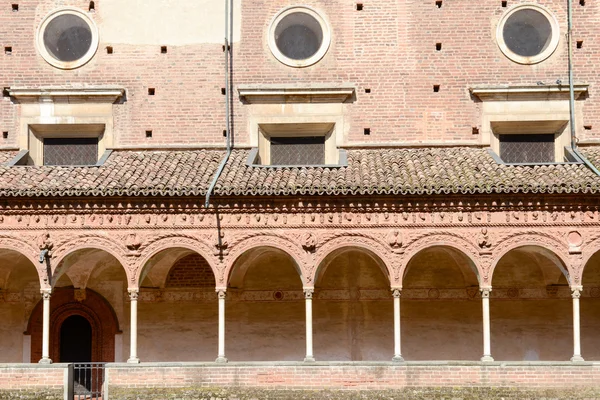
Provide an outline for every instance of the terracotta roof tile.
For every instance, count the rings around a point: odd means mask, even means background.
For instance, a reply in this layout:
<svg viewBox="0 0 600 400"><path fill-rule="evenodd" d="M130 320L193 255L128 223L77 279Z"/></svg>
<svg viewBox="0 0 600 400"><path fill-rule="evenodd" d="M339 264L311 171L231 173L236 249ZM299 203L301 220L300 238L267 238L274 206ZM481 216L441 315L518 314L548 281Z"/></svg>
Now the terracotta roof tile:
<svg viewBox="0 0 600 400"><path fill-rule="evenodd" d="M397 148L347 150L349 166L338 168L308 167L283 167L273 168L251 167L246 165L249 150L234 150L215 187L215 195L224 196L253 195L382 195L476 193L600 193L600 179L586 165L566 164L539 166L510 166L497 164L485 149L458 147L454 148L401 149ZM221 150L164 151L114 151L102 167L0 166L0 196L204 196L225 153ZM581 150L595 165L600 166L600 147ZM0 162L7 163L17 152L0 152Z"/></svg>
<svg viewBox="0 0 600 400"><path fill-rule="evenodd" d="M339 168L301 167L258 168L245 165L249 150L235 150L217 184L215 192L220 195L360 195L378 194L382 195L476 193L507 193L511 192L544 193L571 193L576 192L595 193L600 191L600 178L584 165L568 164L537 166L514 166L497 164L485 149L458 147L454 148L396 148L348 150L348 166ZM600 148L592 150L596 161L600 166Z"/></svg>
<svg viewBox="0 0 600 400"><path fill-rule="evenodd" d="M0 196L173 196L204 195L223 156L223 151L215 150L196 150L192 151L114 151L104 165L99 167L27 166L0 167Z"/></svg>

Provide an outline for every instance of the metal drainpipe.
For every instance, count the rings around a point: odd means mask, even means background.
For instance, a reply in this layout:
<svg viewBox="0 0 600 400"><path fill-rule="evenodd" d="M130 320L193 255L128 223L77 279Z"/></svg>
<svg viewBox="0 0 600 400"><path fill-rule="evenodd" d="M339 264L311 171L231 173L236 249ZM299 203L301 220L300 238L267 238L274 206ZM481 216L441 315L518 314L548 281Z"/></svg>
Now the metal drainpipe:
<svg viewBox="0 0 600 400"><path fill-rule="evenodd" d="M568 62L569 84L569 88L570 122L571 144L572 151L597 175L600 176L600 171L581 153L577 147L577 143L575 121L575 110L574 87L572 60L572 0L568 0L568 8L567 12L568 24L567 38L568 44Z"/></svg>
<svg viewBox="0 0 600 400"><path fill-rule="evenodd" d="M225 45L225 92L226 96L225 100L226 122L226 154L224 158L221 162L206 193L205 204L206 209L210 206L210 198L216 184L232 152L231 144L230 113L230 94L229 59L231 50L229 44L229 24L231 19L232 7L230 7L230 0L225 0L225 37L224 41Z"/></svg>

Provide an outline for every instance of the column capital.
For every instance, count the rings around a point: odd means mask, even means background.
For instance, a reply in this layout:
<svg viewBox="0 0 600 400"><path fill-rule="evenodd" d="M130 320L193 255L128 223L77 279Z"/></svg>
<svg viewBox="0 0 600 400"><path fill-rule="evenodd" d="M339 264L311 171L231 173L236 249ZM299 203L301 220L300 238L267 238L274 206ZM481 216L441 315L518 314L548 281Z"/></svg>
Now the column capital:
<svg viewBox="0 0 600 400"><path fill-rule="evenodd" d="M50 299L52 293L52 289L50 288L44 288L39 290L41 294L43 299Z"/></svg>
<svg viewBox="0 0 600 400"><path fill-rule="evenodd" d="M571 287L571 294L573 299L579 299L583 290L584 289L580 286L576 287Z"/></svg>
<svg viewBox="0 0 600 400"><path fill-rule="evenodd" d="M314 288L305 288L303 289L304 293L305 299L312 299L314 294Z"/></svg>
<svg viewBox="0 0 600 400"><path fill-rule="evenodd" d="M392 288L391 290L394 298L400 298L401 296L401 288Z"/></svg>
<svg viewBox="0 0 600 400"><path fill-rule="evenodd" d="M225 299L226 297L226 289L218 289L216 290L219 299Z"/></svg>
<svg viewBox="0 0 600 400"><path fill-rule="evenodd" d="M480 291L482 298L489 298L491 293L492 289L491 287L488 287L484 288L480 288Z"/></svg>
<svg viewBox="0 0 600 400"><path fill-rule="evenodd" d="M131 301L137 301L139 296L139 289L135 288L129 288L128 290L129 296Z"/></svg>

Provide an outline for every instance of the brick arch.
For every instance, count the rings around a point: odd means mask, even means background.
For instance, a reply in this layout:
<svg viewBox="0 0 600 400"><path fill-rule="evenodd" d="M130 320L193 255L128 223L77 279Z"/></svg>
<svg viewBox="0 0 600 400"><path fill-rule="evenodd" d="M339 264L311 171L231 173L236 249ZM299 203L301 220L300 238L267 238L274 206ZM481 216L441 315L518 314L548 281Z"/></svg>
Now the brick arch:
<svg viewBox="0 0 600 400"><path fill-rule="evenodd" d="M35 254L39 254L39 249L32 246L27 242L11 237L0 237L0 248L2 249L14 251L26 257L32 264L38 275L40 288L46 288L49 286L46 282L46 276L44 267L34 255Z"/></svg>
<svg viewBox="0 0 600 400"><path fill-rule="evenodd" d="M92 362L114 362L115 348L115 334L120 333L117 317L112 307L104 297L90 289L85 289L85 299L77 302L73 288L57 288L52 294L50 302L50 358L55 362L59 362L60 350L60 329L63 323L68 317L76 315L84 317L90 324L92 328ZM26 334L31 335L31 362L36 363L42 358L42 317L42 301L39 301L33 310L29 320Z"/></svg>
<svg viewBox="0 0 600 400"><path fill-rule="evenodd" d="M400 288L402 285L402 281L411 260L417 255L424 250L436 247L444 247L453 249L466 257L471 263L470 268L476 275L480 286L483 282L482 281L483 272L478 262L479 257L478 250L474 243L459 235L448 233L441 233L421 237L408 245L405 250L403 260L395 278L395 282Z"/></svg>
<svg viewBox="0 0 600 400"><path fill-rule="evenodd" d="M242 255L251 250L261 248L269 248L281 251L291 258L296 269L304 286L306 282L305 278L306 274L304 267L308 254L304 251L295 243L290 239L273 235L263 235L259 236L253 236L245 239L235 245L232 252L228 255L226 266L217 280L217 286L226 288L229 283L230 278L237 261Z"/></svg>
<svg viewBox="0 0 600 400"><path fill-rule="evenodd" d="M123 244L116 240L112 240L102 236L87 236L85 237L80 237L62 244L53 251L53 259L51 263L51 281L52 287L56 282L58 277L64 273L62 264L66 257L80 250L92 249L104 251L116 259L124 270L128 281L131 279L131 273L128 267L129 263L125 255L127 251Z"/></svg>
<svg viewBox="0 0 600 400"><path fill-rule="evenodd" d="M390 249L384 246L379 242L374 239L367 236L357 235L345 235L328 241L320 247L316 255L315 260L314 267L310 276L310 281L312 287L321 275L322 276L326 267L324 263L328 257L338 255L345 251L352 250L357 250L365 252L374 260L391 283L394 271L395 259L392 255Z"/></svg>
<svg viewBox="0 0 600 400"><path fill-rule="evenodd" d="M184 236L171 236L158 239L152 242L142 250L143 256L138 263L132 278L136 288L140 287L143 277L151 266L150 261L159 254L170 249L182 248L190 251L202 257L207 263L216 279L218 271L215 266L214 257L210 257L211 249L209 245L195 238Z"/></svg>
<svg viewBox="0 0 600 400"><path fill-rule="evenodd" d="M568 253L568 249L566 244L551 236L537 233L524 233L515 235L501 241L494 249L489 274L489 280L490 286L493 281L493 276L496 268L500 260L508 253L519 248L532 246L541 249L551 257L556 257L559 262L557 266L565 276L569 284L573 285L574 272L568 262L569 258Z"/></svg>

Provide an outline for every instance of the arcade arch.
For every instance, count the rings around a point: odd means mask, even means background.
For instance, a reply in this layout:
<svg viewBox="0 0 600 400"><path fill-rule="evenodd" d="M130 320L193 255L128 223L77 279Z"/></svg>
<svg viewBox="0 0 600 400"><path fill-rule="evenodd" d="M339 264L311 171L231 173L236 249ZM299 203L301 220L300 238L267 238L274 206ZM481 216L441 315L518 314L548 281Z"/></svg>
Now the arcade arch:
<svg viewBox="0 0 600 400"><path fill-rule="evenodd" d="M491 315L492 352L496 360L529 361L548 361L569 360L573 354L573 335L572 304L566 264L553 252L538 245L523 245L512 249L503 254L493 269L491 299L490 303Z"/></svg>

